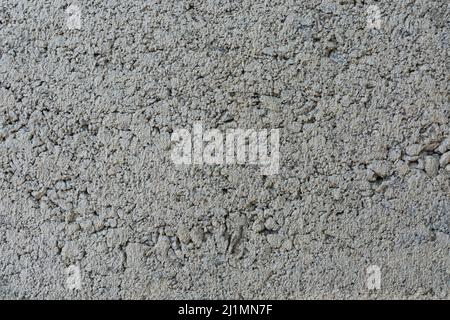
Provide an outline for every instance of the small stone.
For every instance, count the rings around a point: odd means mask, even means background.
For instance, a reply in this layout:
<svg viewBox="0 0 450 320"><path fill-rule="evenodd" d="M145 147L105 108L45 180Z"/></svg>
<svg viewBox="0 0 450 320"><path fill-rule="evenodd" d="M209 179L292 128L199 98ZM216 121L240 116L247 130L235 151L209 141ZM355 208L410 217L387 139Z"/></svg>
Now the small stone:
<svg viewBox="0 0 450 320"><path fill-rule="evenodd" d="M76 212L72 210L71 210L67 212L65 218L65 222L68 223L74 222L77 216Z"/></svg>
<svg viewBox="0 0 450 320"><path fill-rule="evenodd" d="M93 219L94 230L97 232L103 230L105 226L103 219L99 218L101 217L97 217Z"/></svg>
<svg viewBox="0 0 450 320"><path fill-rule="evenodd" d="M279 98L274 97L270 96L261 96L261 98L260 99L262 104L267 108L274 111L280 111L281 102Z"/></svg>
<svg viewBox="0 0 450 320"><path fill-rule="evenodd" d="M155 246L155 250L157 254L163 257L167 257L168 253L168 249L169 250L171 246L170 243L170 239L166 236L160 235L157 243Z"/></svg>
<svg viewBox="0 0 450 320"><path fill-rule="evenodd" d="M36 200L40 200L45 194L46 193L46 189L42 189L38 191L33 191L32 194L32 196L36 198Z"/></svg>
<svg viewBox="0 0 450 320"><path fill-rule="evenodd" d="M175 254L177 258L182 259L184 259L184 254L182 250L178 249L174 251Z"/></svg>
<svg viewBox="0 0 450 320"><path fill-rule="evenodd" d="M85 221L81 221L80 224L81 229L89 234L94 232L94 226L92 222L93 221L87 220L83 220Z"/></svg>
<svg viewBox="0 0 450 320"><path fill-rule="evenodd" d="M450 138L447 138L440 144L438 148L435 149L435 151L441 154L443 154L448 150L450 149Z"/></svg>
<svg viewBox="0 0 450 320"><path fill-rule="evenodd" d="M288 251L292 250L293 246L292 240L288 239L284 241L282 245L282 249L286 251Z"/></svg>
<svg viewBox="0 0 450 320"><path fill-rule="evenodd" d="M421 158L418 156L405 156L404 155L403 160L409 163L410 162L416 162Z"/></svg>
<svg viewBox="0 0 450 320"><path fill-rule="evenodd" d="M265 228L264 224L260 221L255 221L252 227L252 230L257 233L258 233L262 232Z"/></svg>
<svg viewBox="0 0 450 320"><path fill-rule="evenodd" d="M374 171L369 169L367 169L366 176L366 177L369 182L373 182L376 181L377 177Z"/></svg>
<svg viewBox="0 0 450 320"><path fill-rule="evenodd" d="M80 230L80 225L77 223L73 223L66 226L66 233L71 236L76 233L76 232Z"/></svg>
<svg viewBox="0 0 450 320"><path fill-rule="evenodd" d="M173 228L169 227L165 227L164 232L165 235L171 237L175 236L175 232Z"/></svg>
<svg viewBox="0 0 450 320"><path fill-rule="evenodd" d="M406 149L406 154L410 156L418 156L422 150L423 150L421 145L417 144L415 144L408 146Z"/></svg>
<svg viewBox="0 0 450 320"><path fill-rule="evenodd" d="M127 266L131 268L137 268L141 266L143 262L144 252L143 248L145 247L141 244L137 243L129 243L126 248L125 250L127 258L126 263L127 261Z"/></svg>
<svg viewBox="0 0 450 320"><path fill-rule="evenodd" d="M344 96L341 100L341 102L342 106L347 107L351 104L351 101L349 96Z"/></svg>
<svg viewBox="0 0 450 320"><path fill-rule="evenodd" d="M203 234L204 236L202 229L198 227L195 228L190 231L190 236L192 240L196 246L200 246L202 244L203 240Z"/></svg>
<svg viewBox="0 0 450 320"><path fill-rule="evenodd" d="M439 167L439 163L437 159L435 157L431 156L427 156L425 159L425 172L431 177L435 177L438 173Z"/></svg>
<svg viewBox="0 0 450 320"><path fill-rule="evenodd" d="M439 145L439 142L434 139L427 139L424 143L423 150L426 151L432 151L436 149Z"/></svg>
<svg viewBox="0 0 450 320"><path fill-rule="evenodd" d="M282 241L281 236L280 236L277 234L270 234L267 236L267 240L271 247L276 248L280 248L282 244Z"/></svg>
<svg viewBox="0 0 450 320"><path fill-rule="evenodd" d="M117 219L113 218L112 219L108 219L107 222L108 226L111 228L116 228L117 226Z"/></svg>
<svg viewBox="0 0 450 320"><path fill-rule="evenodd" d="M388 155L388 159L391 161L395 161L400 159L401 157L401 150L396 148L392 148L394 149L390 149Z"/></svg>
<svg viewBox="0 0 450 320"><path fill-rule="evenodd" d="M396 169L399 175L401 176L405 176L410 170L410 169L407 163L403 161L399 161L396 166Z"/></svg>
<svg viewBox="0 0 450 320"><path fill-rule="evenodd" d="M440 164L442 168L446 167L446 165L450 163L450 152L447 152L443 154L440 159Z"/></svg>
<svg viewBox="0 0 450 320"><path fill-rule="evenodd" d="M391 170L391 163L387 161L374 161L368 166L370 170L371 170L378 176L383 178L389 175L389 174Z"/></svg>
<svg viewBox="0 0 450 320"><path fill-rule="evenodd" d="M450 172L450 165L447 165L445 168L446 171L449 172Z"/></svg>
<svg viewBox="0 0 450 320"><path fill-rule="evenodd" d="M66 190L66 185L65 181L58 181L55 186L56 190L60 191L62 190Z"/></svg>
<svg viewBox="0 0 450 320"><path fill-rule="evenodd" d="M416 169L425 170L425 163L423 159L421 158L419 158L417 162L417 165L415 167Z"/></svg>
<svg viewBox="0 0 450 320"><path fill-rule="evenodd" d="M275 52L273 48L269 47L267 47L262 50L263 54L270 56L275 56Z"/></svg>
<svg viewBox="0 0 450 320"><path fill-rule="evenodd" d="M342 197L341 192L337 189L333 189L332 192L333 199L337 201L342 199Z"/></svg>
<svg viewBox="0 0 450 320"><path fill-rule="evenodd" d="M266 220L265 224L265 228L269 230L277 230L279 226L278 225L272 217L270 217Z"/></svg>
<svg viewBox="0 0 450 320"><path fill-rule="evenodd" d="M65 259L72 261L76 261L81 259L84 255L84 253L81 249L76 243L72 242L67 242L64 246L61 251L62 258Z"/></svg>
<svg viewBox="0 0 450 320"><path fill-rule="evenodd" d="M189 243L189 242L191 239L189 232L189 229L184 225L183 225L179 227L177 231L177 237L181 240L179 241L185 244Z"/></svg>
<svg viewBox="0 0 450 320"><path fill-rule="evenodd" d="M118 228L116 229L109 229L107 234L106 236L106 240L108 247L112 248L115 247L119 247L119 246L124 244L128 241L129 235L126 229L122 228Z"/></svg>

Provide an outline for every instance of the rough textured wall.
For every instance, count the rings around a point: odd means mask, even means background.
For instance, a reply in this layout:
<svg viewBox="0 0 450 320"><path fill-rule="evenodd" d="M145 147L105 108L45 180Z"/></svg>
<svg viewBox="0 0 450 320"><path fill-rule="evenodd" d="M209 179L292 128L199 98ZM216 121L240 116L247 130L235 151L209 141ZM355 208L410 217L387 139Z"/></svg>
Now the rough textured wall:
<svg viewBox="0 0 450 320"><path fill-rule="evenodd" d="M0 298L110 298L280 298L449 298L450 127L449 118L449 6L446 0L431 1L289 0L96 1L0 0ZM278 174L263 176L258 165L173 165L171 134L181 128L191 129L194 123L202 123L205 129L280 129L280 160ZM381 288L372 279L380 271Z"/></svg>

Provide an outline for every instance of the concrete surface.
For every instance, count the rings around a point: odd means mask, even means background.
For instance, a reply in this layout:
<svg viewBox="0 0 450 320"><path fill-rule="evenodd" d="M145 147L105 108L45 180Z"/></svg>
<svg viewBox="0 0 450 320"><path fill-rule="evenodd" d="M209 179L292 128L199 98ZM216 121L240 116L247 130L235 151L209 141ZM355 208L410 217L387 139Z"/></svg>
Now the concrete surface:
<svg viewBox="0 0 450 320"><path fill-rule="evenodd" d="M257 298L292 299L354 298L449 299L450 126L449 119L449 1L252 0L52 1L0 0L0 298L75 299ZM213 165L176 167L170 159L171 133L178 128L190 128L197 121L210 128L280 129L280 161L279 174L262 176L258 167L247 165ZM78 23L70 5L80 9Z"/></svg>

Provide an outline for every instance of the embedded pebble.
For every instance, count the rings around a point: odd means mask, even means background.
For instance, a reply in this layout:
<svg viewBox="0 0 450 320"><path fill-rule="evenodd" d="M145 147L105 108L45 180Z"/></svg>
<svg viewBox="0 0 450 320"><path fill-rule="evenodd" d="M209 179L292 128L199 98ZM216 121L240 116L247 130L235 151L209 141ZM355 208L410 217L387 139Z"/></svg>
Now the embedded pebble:
<svg viewBox="0 0 450 320"><path fill-rule="evenodd" d="M450 163L450 152L447 152L443 154L440 159L440 166L444 168L446 165Z"/></svg>
<svg viewBox="0 0 450 320"><path fill-rule="evenodd" d="M423 149L424 148L420 145L418 144L414 144L409 146L406 148L406 154L409 156L418 156Z"/></svg>
<svg viewBox="0 0 450 320"><path fill-rule="evenodd" d="M439 163L438 159L432 156L427 156L425 159L425 170L427 174L431 177L435 177L438 173L439 167Z"/></svg>

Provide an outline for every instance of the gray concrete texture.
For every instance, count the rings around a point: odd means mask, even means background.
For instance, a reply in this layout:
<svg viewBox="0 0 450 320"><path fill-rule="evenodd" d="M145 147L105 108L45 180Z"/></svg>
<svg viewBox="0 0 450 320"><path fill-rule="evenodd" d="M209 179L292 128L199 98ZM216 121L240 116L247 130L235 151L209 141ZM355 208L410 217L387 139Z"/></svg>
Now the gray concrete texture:
<svg viewBox="0 0 450 320"><path fill-rule="evenodd" d="M449 299L450 126L449 119L449 3L445 0L366 1L356 0L280 0L98 1L0 0L0 298L7 299L217 299L326 299ZM263 176L255 165L212 165L176 167L170 159L171 133L178 128L191 128L196 121L208 128L280 129L280 162L279 174ZM81 10L79 27L66 10L73 3ZM380 10L374 26L369 8L373 4Z"/></svg>

